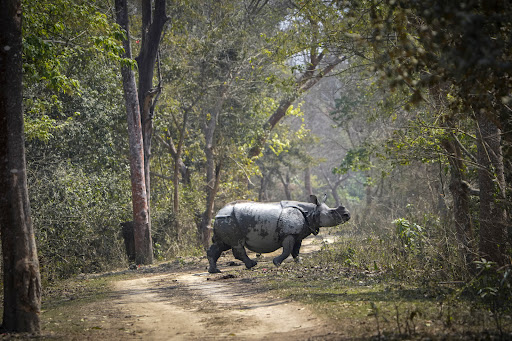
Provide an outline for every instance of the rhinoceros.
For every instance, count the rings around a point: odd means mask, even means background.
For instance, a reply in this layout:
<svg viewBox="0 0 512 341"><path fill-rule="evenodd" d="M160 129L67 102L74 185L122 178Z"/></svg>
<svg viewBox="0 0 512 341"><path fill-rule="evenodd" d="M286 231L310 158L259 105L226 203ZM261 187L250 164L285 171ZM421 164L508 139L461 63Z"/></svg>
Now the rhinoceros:
<svg viewBox="0 0 512 341"><path fill-rule="evenodd" d="M246 201L237 201L228 204L218 211L214 221L212 244L207 252L209 264L208 273L221 273L217 266L217 261L223 251L231 249L235 258L244 262L247 269L254 267L258 263L247 256L245 248L258 253L269 253L283 247L282 254L273 259L273 263L278 266L291 254L297 262L301 244L303 239L311 234L317 235L320 227L331 227L345 222L350 219L350 213L343 205L336 208L329 208L324 202L319 202L316 196L310 195L310 203L294 201L286 201L265 203Z"/></svg>

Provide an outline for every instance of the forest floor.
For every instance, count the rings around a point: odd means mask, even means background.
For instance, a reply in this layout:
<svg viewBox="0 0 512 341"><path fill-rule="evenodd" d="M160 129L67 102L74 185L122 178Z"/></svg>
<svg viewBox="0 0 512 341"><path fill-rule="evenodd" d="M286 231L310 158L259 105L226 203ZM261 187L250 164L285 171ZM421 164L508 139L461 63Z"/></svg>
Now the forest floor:
<svg viewBox="0 0 512 341"><path fill-rule="evenodd" d="M40 336L22 335L0 335L0 339L89 340L402 340L512 340L512 318L508 315L502 315L503 333L499 334L493 326L493 316L487 309L477 309L468 299L447 299L451 290L436 292L384 280L379 272L323 263L310 255L332 241L332 236L325 235L307 238L301 250L307 260L299 265L289 259L280 267L276 267L270 262L277 252L260 257L256 267L248 271L226 251L218 261L221 274L208 274L206 257L181 258L135 269L90 275L85 275L45 288L41 318L42 332Z"/></svg>

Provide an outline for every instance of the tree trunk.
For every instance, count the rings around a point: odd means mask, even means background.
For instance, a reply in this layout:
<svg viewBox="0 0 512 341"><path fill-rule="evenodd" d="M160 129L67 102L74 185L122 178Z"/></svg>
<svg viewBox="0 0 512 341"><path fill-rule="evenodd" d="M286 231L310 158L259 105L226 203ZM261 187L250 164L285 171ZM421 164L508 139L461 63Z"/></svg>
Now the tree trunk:
<svg viewBox="0 0 512 341"><path fill-rule="evenodd" d="M461 255L466 265L470 265L473 260L473 249L472 244L474 239L473 230L473 226L470 209L470 198L469 187L465 179L465 165L460 146L457 142L453 133L452 136L442 141L441 144L448 154L448 158L450 165L450 178L449 189L453 198L453 213L456 236L459 243L459 247L461 251Z"/></svg>
<svg viewBox="0 0 512 341"><path fill-rule="evenodd" d="M268 201L268 195L267 190L270 179L270 172L266 170L264 166L260 165L261 176L260 187L258 193L258 201Z"/></svg>
<svg viewBox="0 0 512 341"><path fill-rule="evenodd" d="M4 287L3 320L2 329L6 332L17 332L40 333L41 283L36 246L30 213L30 206L27 187L25 155L22 98L22 29L21 25L22 13L21 2L17 0L6 0L3 4L0 14L0 158L0 225L2 244Z"/></svg>
<svg viewBox="0 0 512 341"><path fill-rule="evenodd" d="M140 108L143 144L145 184L148 209L148 215L150 208L150 170L151 148L153 128L153 117L156 101L161 91L161 83L157 87L153 87L154 70L157 58L159 46L164 26L168 19L166 15L166 4L165 0L155 0L154 12L152 8L153 0L142 0L142 26L141 30L142 34L140 54L136 59L139 72L138 96ZM149 229L151 229L151 219L149 214L148 219Z"/></svg>
<svg viewBox="0 0 512 341"><path fill-rule="evenodd" d="M505 206L506 201L503 159L501 147L501 131L483 114L478 112L477 117L478 128L477 131L477 138L478 160L480 167L478 171L478 175L480 191L480 240L479 247L481 255L487 259L502 265L506 262L505 252L506 248L506 226L507 218Z"/></svg>
<svg viewBox="0 0 512 341"><path fill-rule="evenodd" d="M134 237L136 258L135 260L137 264L151 264L153 261L151 230L149 224L149 217L146 188L145 184L144 161L142 134L140 111L134 72L129 66L122 65L121 69L127 114L129 140L132 195L133 214L134 226ZM129 30L127 6L126 0L115 0L117 19L117 23L126 31L127 37L123 41L125 52L124 58L131 59L131 50L129 34Z"/></svg>
<svg viewBox="0 0 512 341"><path fill-rule="evenodd" d="M182 125L179 132L179 139L175 157L174 160L174 170L173 175L174 189L173 208L175 216L177 217L179 210L179 194L180 180L179 182L180 169L182 166L183 162L181 158L184 143L185 131L187 124L188 115L188 111L185 111L184 114ZM176 219L176 230L178 234L178 237L181 237L181 228L179 223L179 219ZM186 172L184 177L182 174L182 179L185 180L186 178ZM171 142L172 143L171 137L169 136Z"/></svg>
<svg viewBox="0 0 512 341"><path fill-rule="evenodd" d="M221 167L221 163L216 165L214 149L215 147L215 132L218 121L218 117L222 109L223 104L225 100L225 87L221 86L219 90L219 96L216 104L212 111L205 115L204 132L205 140L206 172L206 207L202 217L201 222L198 228L202 244L205 249L209 247L211 221L213 217L214 203L215 197L218 189Z"/></svg>
<svg viewBox="0 0 512 341"><path fill-rule="evenodd" d="M304 197L309 198L313 193L313 191L311 181L311 169L309 165L308 167L306 167L304 174L305 188L305 192L306 196Z"/></svg>
<svg viewBox="0 0 512 341"><path fill-rule="evenodd" d="M347 175L347 177L339 176L333 184L331 180L328 175L328 173L327 175L323 169L322 168L322 172L327 183L330 189L332 194L335 201L335 205L336 207L341 205L341 202L337 189L343 182L349 178Z"/></svg>
<svg viewBox="0 0 512 341"><path fill-rule="evenodd" d="M211 222L213 218L215 198L218 190L220 179L220 174L222 166L222 163L216 166L209 163L207 171L207 183L208 181L207 189L206 208L202 216L201 221L199 228L199 232L202 244L205 250L209 247L211 236Z"/></svg>
<svg viewBox="0 0 512 341"><path fill-rule="evenodd" d="M282 182L285 195L285 196L287 200L291 200L290 181L290 175L289 170L287 170L285 178L279 171L278 173L280 177L281 182Z"/></svg>

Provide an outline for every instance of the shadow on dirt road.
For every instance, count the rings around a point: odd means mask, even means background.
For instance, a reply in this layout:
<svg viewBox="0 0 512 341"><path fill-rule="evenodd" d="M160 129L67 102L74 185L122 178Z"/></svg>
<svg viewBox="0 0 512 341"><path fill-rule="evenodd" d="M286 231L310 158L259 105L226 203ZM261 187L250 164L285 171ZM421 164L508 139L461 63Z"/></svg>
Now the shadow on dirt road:
<svg viewBox="0 0 512 341"><path fill-rule="evenodd" d="M186 272L173 272L150 274L140 278L120 281L115 283L114 299L109 302L126 317L123 339L166 340L218 340L222 339L245 340L295 340L336 339L336 336L327 323L314 316L309 310L295 303L270 296L261 290L252 278L238 278L230 271L212 275L204 271L207 262L203 260L197 267ZM314 237L304 241L304 250L309 253L319 248L323 239ZM229 270L223 264L236 264L229 253L220 258L221 270ZM269 263L272 256L265 255L263 266L274 266ZM241 265L235 265L232 269L240 269Z"/></svg>

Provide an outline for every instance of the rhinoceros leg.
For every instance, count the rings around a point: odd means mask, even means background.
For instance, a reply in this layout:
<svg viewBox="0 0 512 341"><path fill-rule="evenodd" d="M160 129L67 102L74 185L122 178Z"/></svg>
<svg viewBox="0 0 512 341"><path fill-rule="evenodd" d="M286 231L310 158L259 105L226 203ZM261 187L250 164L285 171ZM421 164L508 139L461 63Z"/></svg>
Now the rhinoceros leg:
<svg viewBox="0 0 512 341"><path fill-rule="evenodd" d="M232 247L232 251L235 258L239 260L243 261L247 269L249 269L257 265L257 262L251 259L247 256L246 251L243 245L239 245Z"/></svg>
<svg viewBox="0 0 512 341"><path fill-rule="evenodd" d="M223 251L225 251L229 249L228 245L221 242L214 242L210 247L207 252L207 256L209 263L209 267L208 272L211 273L218 273L222 272L218 269L217 265L217 261Z"/></svg>
<svg viewBox="0 0 512 341"><path fill-rule="evenodd" d="M289 235L284 238L282 243L283 249L282 254L278 256L273 259L273 263L277 266L279 266L291 253L294 247L295 243L295 238L293 235Z"/></svg>
<svg viewBox="0 0 512 341"><path fill-rule="evenodd" d="M294 258L295 262L300 262L299 254L301 246L302 240L297 240L295 243L291 252L292 257Z"/></svg>

